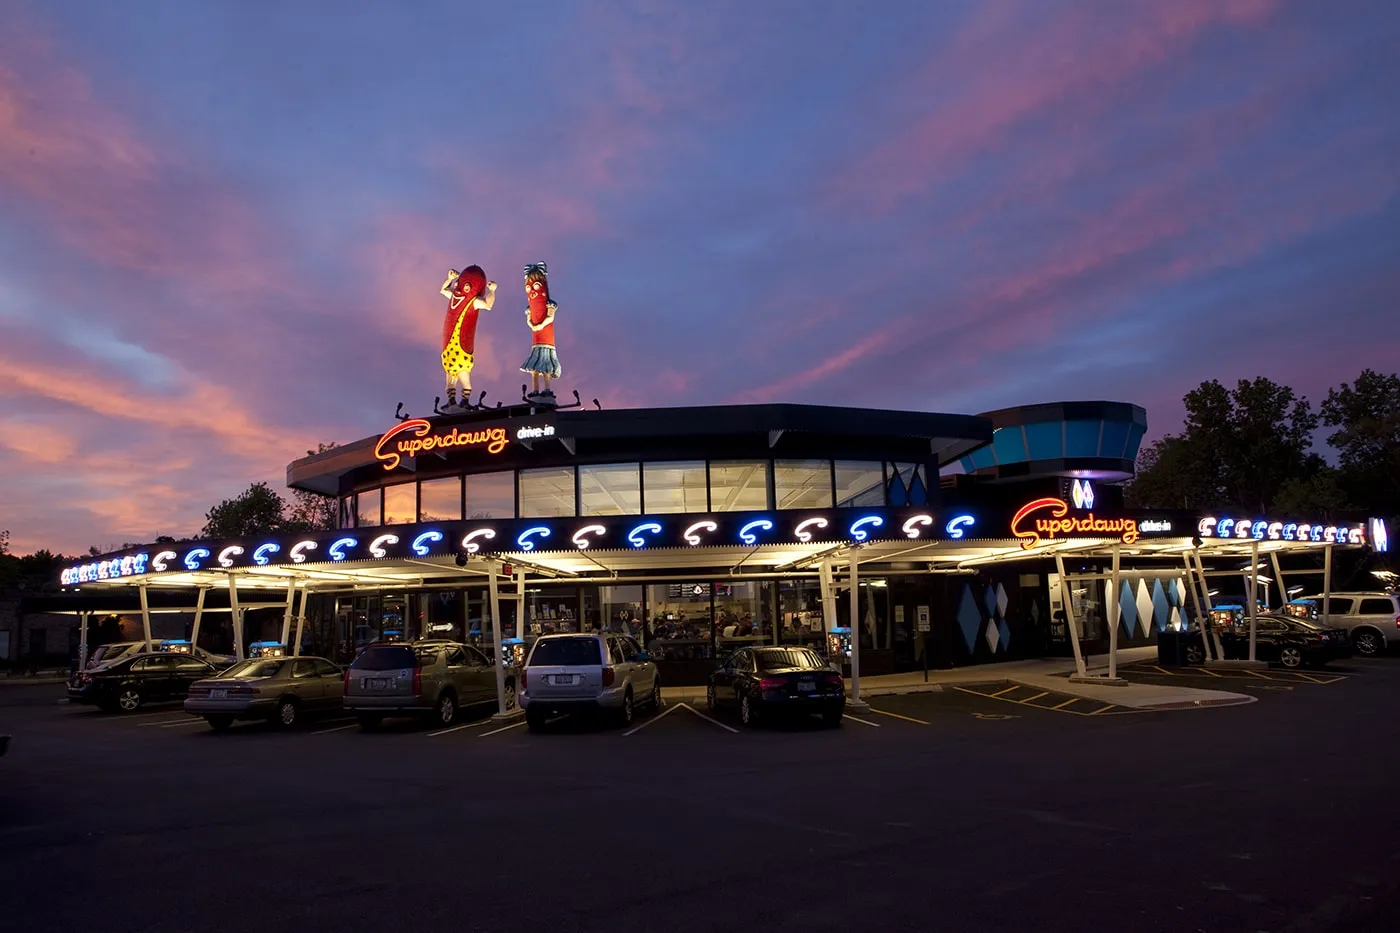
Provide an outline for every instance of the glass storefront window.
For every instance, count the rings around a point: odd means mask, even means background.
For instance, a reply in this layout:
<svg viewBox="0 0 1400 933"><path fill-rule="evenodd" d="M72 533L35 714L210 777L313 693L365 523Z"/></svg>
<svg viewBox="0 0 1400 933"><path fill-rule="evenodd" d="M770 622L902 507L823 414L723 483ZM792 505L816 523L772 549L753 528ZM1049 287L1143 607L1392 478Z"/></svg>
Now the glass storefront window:
<svg viewBox="0 0 1400 933"><path fill-rule="evenodd" d="M579 466L579 490L582 515L641 515L641 484L640 467L638 463Z"/></svg>
<svg viewBox="0 0 1400 933"><path fill-rule="evenodd" d="M707 583L686 582L667 584L655 584L647 586L648 634L648 650L659 660L706 660L714 657L713 646L711 604L711 586Z"/></svg>
<svg viewBox="0 0 1400 933"><path fill-rule="evenodd" d="M643 629L643 597L644 587L639 585L605 586L599 587L600 618L602 626L608 631L631 636L641 643L646 639Z"/></svg>
<svg viewBox="0 0 1400 933"><path fill-rule="evenodd" d="M785 644L806 645L825 655L824 623L819 584L816 580L779 580L779 608L781 624L780 641Z"/></svg>
<svg viewBox="0 0 1400 933"><path fill-rule="evenodd" d="M699 513L708 511L705 464L702 460L681 462L660 462L643 464L644 507L647 514Z"/></svg>
<svg viewBox="0 0 1400 933"><path fill-rule="evenodd" d="M768 508L768 463L764 461L713 461L709 467L711 511L758 511Z"/></svg>
<svg viewBox="0 0 1400 933"><path fill-rule="evenodd" d="M578 590L566 587L529 587L526 591L526 607L527 639L541 635L561 633L575 633L580 631L579 605Z"/></svg>
<svg viewBox="0 0 1400 933"><path fill-rule="evenodd" d="M470 475L465 478L465 517L471 519L502 519L515 517L515 480L513 472L497 472L484 474Z"/></svg>
<svg viewBox="0 0 1400 933"><path fill-rule="evenodd" d="M885 505L883 466L881 462L839 461L835 463L836 507L868 507Z"/></svg>
<svg viewBox="0 0 1400 933"><path fill-rule="evenodd" d="M460 591L440 590L423 594L423 636L430 638L442 638L460 642L464 641L465 620L465 602Z"/></svg>
<svg viewBox="0 0 1400 933"><path fill-rule="evenodd" d="M339 499L338 527L343 528L348 528L353 527L355 523L354 519L353 496L344 496Z"/></svg>
<svg viewBox="0 0 1400 933"><path fill-rule="evenodd" d="M433 521L454 521L462 519L462 481L459 476L440 479L422 481L419 485L419 520L424 522Z"/></svg>
<svg viewBox="0 0 1400 933"><path fill-rule="evenodd" d="M717 647L721 656L743 647L773 642L771 609L772 589L771 581L747 581L736 583L719 582L715 586L714 611Z"/></svg>
<svg viewBox="0 0 1400 933"><path fill-rule="evenodd" d="M357 525L361 527L371 527L380 525L382 521L382 489L376 489L361 492L356 495Z"/></svg>
<svg viewBox="0 0 1400 933"><path fill-rule="evenodd" d="M575 476L573 467L520 470L519 477L519 517L569 517L575 515Z"/></svg>
<svg viewBox="0 0 1400 933"><path fill-rule="evenodd" d="M415 522L417 514L417 484L411 482L384 487L384 524L406 524Z"/></svg>
<svg viewBox="0 0 1400 933"><path fill-rule="evenodd" d="M823 460L777 460L774 465L775 504L778 509L807 509L828 508L832 506L832 487L831 462Z"/></svg>

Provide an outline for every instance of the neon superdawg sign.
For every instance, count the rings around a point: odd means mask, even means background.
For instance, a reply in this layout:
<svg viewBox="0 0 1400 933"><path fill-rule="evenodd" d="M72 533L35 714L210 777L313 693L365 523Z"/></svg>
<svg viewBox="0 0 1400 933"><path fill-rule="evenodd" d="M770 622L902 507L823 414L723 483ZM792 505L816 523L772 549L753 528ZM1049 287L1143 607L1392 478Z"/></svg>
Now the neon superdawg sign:
<svg viewBox="0 0 1400 933"><path fill-rule="evenodd" d="M1208 515L1200 520L1196 533L1203 539L1210 538L1244 540L1268 540L1361 545L1367 543L1366 526L1362 523L1340 525L1324 523L1288 522L1243 518L1218 518Z"/></svg>
<svg viewBox="0 0 1400 933"><path fill-rule="evenodd" d="M1125 544L1134 544L1140 538L1140 529L1137 520L1132 518L1102 518L1091 511L1081 515L1069 516L1069 504L1060 498L1040 498L1027 503L1017 511L1011 522L1011 531L1025 549L1033 548L1043 542L1070 537L1116 538Z"/></svg>

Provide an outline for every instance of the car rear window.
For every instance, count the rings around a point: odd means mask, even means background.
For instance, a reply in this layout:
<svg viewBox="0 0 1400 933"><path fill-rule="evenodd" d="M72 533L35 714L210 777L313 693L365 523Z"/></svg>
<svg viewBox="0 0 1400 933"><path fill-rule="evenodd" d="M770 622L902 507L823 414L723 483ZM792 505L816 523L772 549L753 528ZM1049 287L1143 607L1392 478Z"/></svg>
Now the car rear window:
<svg viewBox="0 0 1400 933"><path fill-rule="evenodd" d="M374 646L366 649L352 664L354 669L378 671L418 667L418 657L411 648L404 646Z"/></svg>
<svg viewBox="0 0 1400 933"><path fill-rule="evenodd" d="M591 637L579 637L542 640L537 642L528 662L528 666L598 666L602 663L599 639Z"/></svg>
<svg viewBox="0 0 1400 933"><path fill-rule="evenodd" d="M220 678L260 678L276 676L286 662L278 660L266 660L250 659L237 664L220 674Z"/></svg>
<svg viewBox="0 0 1400 933"><path fill-rule="evenodd" d="M826 666L814 652L804 649L764 649L756 653L759 669L764 670L774 670L788 668L818 669Z"/></svg>

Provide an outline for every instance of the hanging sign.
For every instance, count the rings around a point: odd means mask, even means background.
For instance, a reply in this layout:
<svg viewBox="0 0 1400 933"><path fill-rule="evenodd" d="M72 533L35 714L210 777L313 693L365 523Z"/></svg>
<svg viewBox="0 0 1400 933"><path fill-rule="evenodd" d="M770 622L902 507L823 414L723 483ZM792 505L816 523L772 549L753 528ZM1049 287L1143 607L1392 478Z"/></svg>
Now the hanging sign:
<svg viewBox="0 0 1400 933"><path fill-rule="evenodd" d="M931 616L930 607L922 605L917 607L916 612L916 617L917 631L925 633L931 631Z"/></svg>
<svg viewBox="0 0 1400 933"><path fill-rule="evenodd" d="M1046 541L1075 537L1107 538L1116 537L1126 544L1136 543L1140 534L1137 520L1130 518L1101 518L1090 511L1081 515L1069 516L1070 505L1060 498L1040 498L1027 503L1016 512L1011 522L1011 531L1021 542L1023 549L1030 549Z"/></svg>
<svg viewBox="0 0 1400 933"><path fill-rule="evenodd" d="M420 452L459 447L484 447L489 454L499 454L508 444L506 429L500 426L475 430L462 430L456 427L448 431L434 432L431 423L424 419L409 419L392 428L381 437L374 450L375 457L384 463L385 471L396 469L404 457L413 458Z"/></svg>

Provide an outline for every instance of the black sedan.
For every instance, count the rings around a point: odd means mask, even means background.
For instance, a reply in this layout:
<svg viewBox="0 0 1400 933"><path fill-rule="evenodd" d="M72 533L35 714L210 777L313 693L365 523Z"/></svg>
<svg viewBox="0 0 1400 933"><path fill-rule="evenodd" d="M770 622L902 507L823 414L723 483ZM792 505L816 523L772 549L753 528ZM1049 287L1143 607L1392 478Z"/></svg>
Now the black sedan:
<svg viewBox="0 0 1400 933"><path fill-rule="evenodd" d="M736 708L744 725L752 725L760 719L782 715L819 715L828 727L840 726L845 706L844 682L841 674L829 668L819 655L805 647L775 647L742 648L734 653L711 674L707 690L707 704L712 711L726 706Z"/></svg>
<svg viewBox="0 0 1400 933"><path fill-rule="evenodd" d="M1280 615L1269 614L1257 616L1256 624L1256 658L1292 669L1308 666L1323 665L1332 660L1349 657L1354 653L1352 643L1345 629L1327 627L1309 620ZM1221 644L1227 659L1247 659L1249 655L1249 629L1247 620L1221 634Z"/></svg>
<svg viewBox="0 0 1400 933"><path fill-rule="evenodd" d="M134 712L147 704L184 700L193 682L217 674L218 668L194 656L161 652L125 658L92 670L80 672L68 688L69 701L94 705L106 711Z"/></svg>

